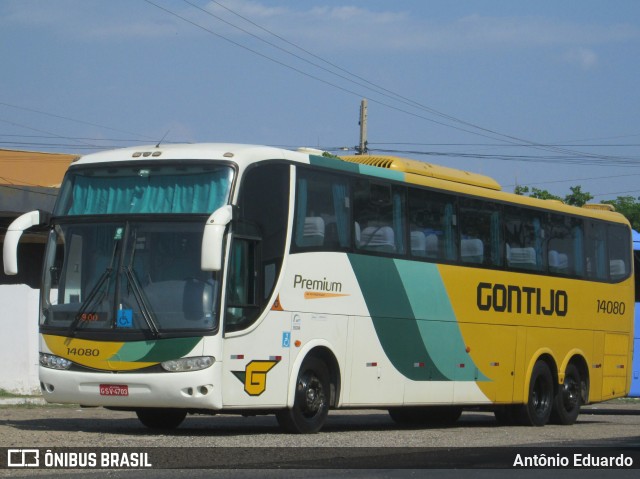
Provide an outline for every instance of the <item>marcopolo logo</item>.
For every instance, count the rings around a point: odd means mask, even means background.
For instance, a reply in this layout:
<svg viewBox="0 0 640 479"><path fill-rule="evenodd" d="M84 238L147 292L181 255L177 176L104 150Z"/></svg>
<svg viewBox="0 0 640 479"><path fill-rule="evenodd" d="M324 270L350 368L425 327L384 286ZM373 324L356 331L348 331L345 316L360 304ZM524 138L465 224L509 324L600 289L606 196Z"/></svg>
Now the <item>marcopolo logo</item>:
<svg viewBox="0 0 640 479"><path fill-rule="evenodd" d="M562 317L567 315L569 302L567 291L551 289L547 291L540 288L494 283L480 282L477 286L477 306L479 310L523 314L532 314L550 316L554 315Z"/></svg>

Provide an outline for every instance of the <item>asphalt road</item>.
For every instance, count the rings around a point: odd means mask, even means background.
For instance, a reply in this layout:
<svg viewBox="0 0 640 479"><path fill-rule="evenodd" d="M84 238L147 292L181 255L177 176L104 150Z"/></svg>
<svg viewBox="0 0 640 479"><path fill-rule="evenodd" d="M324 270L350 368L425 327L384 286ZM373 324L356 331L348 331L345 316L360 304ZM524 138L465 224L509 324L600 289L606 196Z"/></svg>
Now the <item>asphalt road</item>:
<svg viewBox="0 0 640 479"><path fill-rule="evenodd" d="M481 467L491 467L482 464L483 454L496 456L499 464L501 451L524 447L531 451L543 450L547 455L564 454L568 447L603 447L640 452L640 401L617 400L584 408L576 424L572 426L548 425L542 428L499 426L490 412L466 411L453 427L419 429L398 427L383 410L332 411L323 430L315 435L295 435L282 433L273 416L243 417L227 415L215 416L189 416L178 429L171 431L152 431L141 425L133 413L67 406L0 406L0 448L72 448L91 448L81 450L145 450L149 448L164 448L161 455L155 454L153 461L171 465L171 457L205 448L209 456L213 450L225 460L225 477L256 477L243 467L257 468L262 460L265 465L260 477L333 477L334 467L347 477L430 477L434 470L411 470L412 462L393 462L404 453L406 458L413 451L423 459L425 454L449 469L459 457L463 468L466 460L478 454ZM14 476L60 477L63 471L3 469L0 474ZM556 477L554 472L563 472L562 477L604 477L603 470L584 469L546 471L549 477ZM126 471L126 477L175 477L179 471L155 469L151 471ZM513 470L486 475L488 470L469 471L469 477L507 477L513 477ZM191 470L180 474L189 477L218 477L219 470L198 471ZM69 474L104 474L117 478L118 471L70 470ZM637 477L639 471L617 470L614 477ZM517 477L533 477L534 470L520 470ZM383 470L375 474L361 468L369 466L376 470L381 463ZM457 477L449 470L440 471L439 477ZM429 450L409 448L439 448ZM391 469L385 465L390 459ZM185 467L177 460L177 467Z"/></svg>

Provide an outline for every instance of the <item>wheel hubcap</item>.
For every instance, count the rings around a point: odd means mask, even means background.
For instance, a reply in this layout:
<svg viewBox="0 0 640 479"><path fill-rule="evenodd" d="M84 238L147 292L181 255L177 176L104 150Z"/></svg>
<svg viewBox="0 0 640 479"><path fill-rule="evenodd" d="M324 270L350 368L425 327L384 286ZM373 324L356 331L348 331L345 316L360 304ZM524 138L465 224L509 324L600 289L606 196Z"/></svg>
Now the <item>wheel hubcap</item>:
<svg viewBox="0 0 640 479"><path fill-rule="evenodd" d="M303 401L301 402L302 410L305 416L310 417L316 414L324 408L324 393L322 385L318 378L313 375L309 374L302 377L298 386L298 390L302 397Z"/></svg>
<svg viewBox="0 0 640 479"><path fill-rule="evenodd" d="M578 383L572 378L566 378L564 383L562 392L563 396L563 403L566 410L571 410L578 406L579 402L579 395L580 395Z"/></svg>

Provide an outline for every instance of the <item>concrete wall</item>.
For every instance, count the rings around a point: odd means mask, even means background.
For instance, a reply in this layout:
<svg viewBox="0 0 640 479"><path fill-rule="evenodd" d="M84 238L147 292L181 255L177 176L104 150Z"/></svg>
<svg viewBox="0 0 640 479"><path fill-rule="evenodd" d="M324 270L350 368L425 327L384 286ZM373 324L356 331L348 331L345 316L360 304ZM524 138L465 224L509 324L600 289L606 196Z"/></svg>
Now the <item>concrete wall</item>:
<svg viewBox="0 0 640 479"><path fill-rule="evenodd" d="M38 364L39 360L38 349L38 318L39 290L25 285L0 285L0 388L15 394L39 394Z"/></svg>

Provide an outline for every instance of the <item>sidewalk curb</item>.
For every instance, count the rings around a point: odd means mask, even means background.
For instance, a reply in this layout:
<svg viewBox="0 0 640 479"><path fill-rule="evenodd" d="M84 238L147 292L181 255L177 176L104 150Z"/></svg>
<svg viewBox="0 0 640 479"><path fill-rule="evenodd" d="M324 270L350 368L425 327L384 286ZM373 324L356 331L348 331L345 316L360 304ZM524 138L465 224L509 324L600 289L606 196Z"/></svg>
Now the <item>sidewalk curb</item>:
<svg viewBox="0 0 640 479"><path fill-rule="evenodd" d="M43 405L47 404L43 397L11 397L9 398L0 398L0 406L25 405Z"/></svg>

